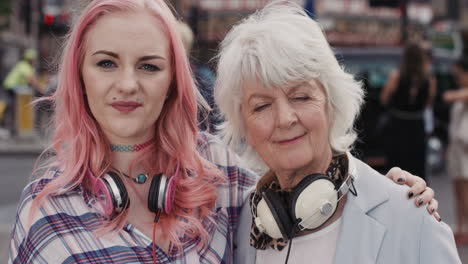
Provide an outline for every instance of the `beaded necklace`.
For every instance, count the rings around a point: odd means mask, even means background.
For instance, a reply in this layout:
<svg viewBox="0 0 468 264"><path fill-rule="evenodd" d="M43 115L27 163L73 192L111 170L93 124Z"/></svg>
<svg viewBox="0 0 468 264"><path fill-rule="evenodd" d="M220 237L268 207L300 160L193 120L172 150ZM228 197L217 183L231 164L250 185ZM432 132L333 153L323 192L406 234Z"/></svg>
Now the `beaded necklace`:
<svg viewBox="0 0 468 264"><path fill-rule="evenodd" d="M110 144L111 152L137 152L145 148L151 144L153 140L151 139L146 142L141 144L130 145L126 145Z"/></svg>

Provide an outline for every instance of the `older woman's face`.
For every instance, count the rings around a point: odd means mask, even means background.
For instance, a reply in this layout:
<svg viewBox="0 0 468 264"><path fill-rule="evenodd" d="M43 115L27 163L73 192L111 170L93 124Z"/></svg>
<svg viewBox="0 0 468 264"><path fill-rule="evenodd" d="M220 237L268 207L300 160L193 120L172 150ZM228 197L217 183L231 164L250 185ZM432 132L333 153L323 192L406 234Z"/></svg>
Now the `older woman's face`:
<svg viewBox="0 0 468 264"><path fill-rule="evenodd" d="M274 170L293 170L302 168L322 158L330 149L328 141L329 123L327 118L326 103L326 97L323 89L317 81L313 80L293 87L283 88L268 88L261 85L251 85L244 88L242 102L242 114L246 128L247 141L259 154L268 166Z"/></svg>
<svg viewBox="0 0 468 264"><path fill-rule="evenodd" d="M160 21L146 12L117 12L103 15L91 28L87 34L84 50L84 58L82 68L82 74L87 100L93 115L106 135L112 143L125 144L136 144L153 137L154 125L162 110L172 79L172 73L170 51L170 43Z"/></svg>

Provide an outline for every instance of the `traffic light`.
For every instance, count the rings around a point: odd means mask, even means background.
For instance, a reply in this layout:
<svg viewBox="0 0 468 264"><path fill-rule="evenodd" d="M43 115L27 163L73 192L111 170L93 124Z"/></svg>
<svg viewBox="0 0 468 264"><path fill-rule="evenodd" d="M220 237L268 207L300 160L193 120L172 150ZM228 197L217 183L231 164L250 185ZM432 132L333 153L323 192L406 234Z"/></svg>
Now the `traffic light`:
<svg viewBox="0 0 468 264"><path fill-rule="evenodd" d="M400 7L401 2L406 0L369 0L369 6L372 7L383 7L396 8Z"/></svg>

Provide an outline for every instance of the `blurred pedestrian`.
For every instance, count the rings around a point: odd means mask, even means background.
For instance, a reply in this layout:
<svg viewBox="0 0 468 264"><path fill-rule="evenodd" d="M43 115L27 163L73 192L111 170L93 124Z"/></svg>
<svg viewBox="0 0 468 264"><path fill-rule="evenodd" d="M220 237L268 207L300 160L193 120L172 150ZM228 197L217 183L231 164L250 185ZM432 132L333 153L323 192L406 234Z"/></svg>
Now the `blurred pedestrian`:
<svg viewBox="0 0 468 264"><path fill-rule="evenodd" d="M388 107L388 113L389 117L385 129L385 150L389 167L397 166L402 167L428 181L426 173L427 136L425 128L424 114L426 109L432 105L436 92L436 79L431 74L430 58L425 50L417 43L410 43L405 46L403 54L402 62L399 69L392 72L389 77L380 95L380 100L383 105Z"/></svg>
<svg viewBox="0 0 468 264"><path fill-rule="evenodd" d="M216 77L213 71L207 66L192 59L190 55L191 53L194 41L194 34L189 25L186 22L178 21L178 29L181 35L181 38L187 53L189 57L191 66L199 92L210 106L210 109L199 110L198 115L199 126L200 130L212 133L216 133L216 126L221 122L216 105L215 106L213 95L213 89Z"/></svg>
<svg viewBox="0 0 468 264"><path fill-rule="evenodd" d="M10 131L10 135L13 136L16 134L16 101L17 93L22 90L27 90L33 89L35 90L30 92L37 92L42 93L43 88L38 79L35 70L34 65L37 59L37 51L33 49L26 49L23 55L23 59L17 62L5 78L3 85L4 89L6 89L7 97L7 108L5 114L5 127Z"/></svg>
<svg viewBox="0 0 468 264"><path fill-rule="evenodd" d="M457 227L456 225L455 239L458 244L468 244L468 57L458 59L454 68L454 73L459 89L445 92L444 97L445 102L449 103L453 103L451 114L451 118L449 130L449 144L447 152L447 167L449 175L453 178L454 182L456 209Z"/></svg>

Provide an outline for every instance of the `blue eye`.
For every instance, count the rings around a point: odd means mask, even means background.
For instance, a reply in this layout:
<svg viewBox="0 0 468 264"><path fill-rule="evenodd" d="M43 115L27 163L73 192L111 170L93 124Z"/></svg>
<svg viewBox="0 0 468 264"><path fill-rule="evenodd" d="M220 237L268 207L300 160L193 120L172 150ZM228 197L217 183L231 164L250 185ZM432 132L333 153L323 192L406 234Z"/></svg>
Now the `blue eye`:
<svg viewBox="0 0 468 264"><path fill-rule="evenodd" d="M116 67L116 65L113 61L109 60L102 60L100 61L99 61L96 65L103 68L111 68Z"/></svg>
<svg viewBox="0 0 468 264"><path fill-rule="evenodd" d="M140 68L146 71L151 72L155 72L160 70L160 68L154 65L150 64L143 64Z"/></svg>

